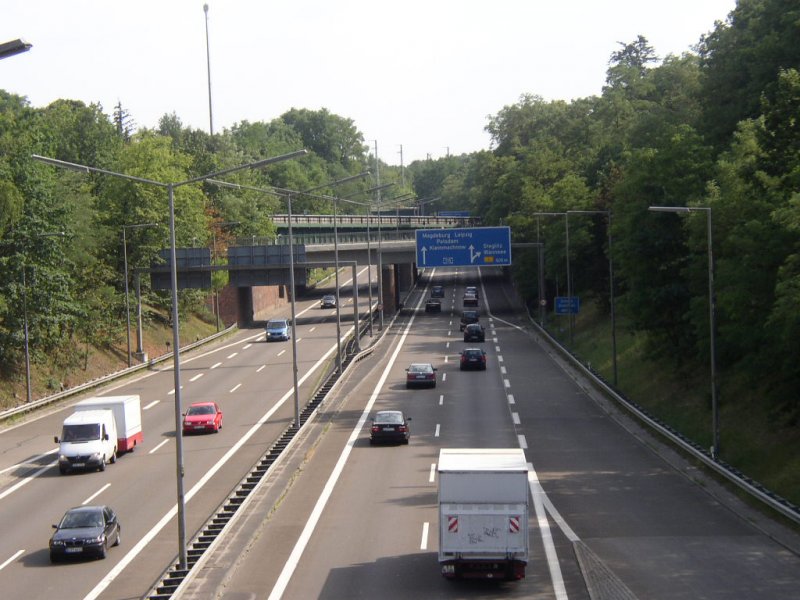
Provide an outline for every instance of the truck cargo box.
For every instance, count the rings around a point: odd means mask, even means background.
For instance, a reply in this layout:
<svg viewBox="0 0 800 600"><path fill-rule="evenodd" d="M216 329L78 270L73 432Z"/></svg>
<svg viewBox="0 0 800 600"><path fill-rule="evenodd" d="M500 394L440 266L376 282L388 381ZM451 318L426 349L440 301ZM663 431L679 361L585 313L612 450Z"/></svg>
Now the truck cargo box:
<svg viewBox="0 0 800 600"><path fill-rule="evenodd" d="M96 397L81 401L74 406L75 411L107 409L113 412L116 425L118 439L117 446L118 453L133 451L135 447L143 442L142 422L141 418L140 397L136 395Z"/></svg>

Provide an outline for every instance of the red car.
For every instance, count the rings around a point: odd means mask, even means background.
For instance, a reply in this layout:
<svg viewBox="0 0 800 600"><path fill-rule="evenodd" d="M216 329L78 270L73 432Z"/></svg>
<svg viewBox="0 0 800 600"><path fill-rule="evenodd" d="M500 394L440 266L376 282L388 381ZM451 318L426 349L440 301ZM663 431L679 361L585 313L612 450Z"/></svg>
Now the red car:
<svg viewBox="0 0 800 600"><path fill-rule="evenodd" d="M217 433L222 427L222 422L223 414L219 406L214 402L201 402L191 404L184 416L182 429L184 433L207 432L212 432Z"/></svg>

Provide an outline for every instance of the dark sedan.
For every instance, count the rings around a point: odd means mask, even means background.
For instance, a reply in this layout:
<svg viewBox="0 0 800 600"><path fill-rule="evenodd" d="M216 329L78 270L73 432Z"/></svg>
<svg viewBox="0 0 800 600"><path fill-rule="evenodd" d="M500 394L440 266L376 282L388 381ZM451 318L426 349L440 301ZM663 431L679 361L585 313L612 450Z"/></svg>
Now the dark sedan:
<svg viewBox="0 0 800 600"><path fill-rule="evenodd" d="M443 286L439 285L436 285L432 287L431 292L431 298L444 298L445 294Z"/></svg>
<svg viewBox="0 0 800 600"><path fill-rule="evenodd" d="M463 310L461 315L460 322L460 331L464 331L465 327L470 324L479 322L479 315L478 311L474 310Z"/></svg>
<svg viewBox="0 0 800 600"><path fill-rule="evenodd" d="M406 379L406 388L419 387L436 387L436 373L437 369L433 367L431 363L413 363L406 370L407 374Z"/></svg>
<svg viewBox="0 0 800 600"><path fill-rule="evenodd" d="M441 301L437 299L431 298L426 301L425 308L425 313L436 313L441 312Z"/></svg>
<svg viewBox="0 0 800 600"><path fill-rule="evenodd" d="M75 557L90 557L105 558L109 547L120 545L120 525L116 513L108 506L80 506L68 510L57 525L53 525L55 532L49 541L50 562L56 562L62 558Z"/></svg>
<svg viewBox="0 0 800 600"><path fill-rule="evenodd" d="M378 411L372 421L370 437L370 443L373 444L380 442L397 442L405 444L409 444L410 432L408 422L412 419L409 417L405 417L401 411L395 410L386 410L384 411Z"/></svg>
<svg viewBox="0 0 800 600"><path fill-rule="evenodd" d="M464 329L463 340L465 342L485 342L485 332L484 327L477 323L467 325Z"/></svg>
<svg viewBox="0 0 800 600"><path fill-rule="evenodd" d="M460 362L460 370L486 370L486 364L487 360L485 351L479 348L468 348L461 351Z"/></svg>

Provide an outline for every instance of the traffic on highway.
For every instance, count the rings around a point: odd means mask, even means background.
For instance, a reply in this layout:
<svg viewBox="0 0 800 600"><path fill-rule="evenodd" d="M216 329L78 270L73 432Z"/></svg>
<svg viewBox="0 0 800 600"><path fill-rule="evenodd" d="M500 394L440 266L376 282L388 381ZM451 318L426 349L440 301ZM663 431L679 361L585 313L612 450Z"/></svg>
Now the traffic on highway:
<svg viewBox="0 0 800 600"><path fill-rule="evenodd" d="M192 569L173 597L180 598L530 598L793 598L800 583L800 564L791 535L766 534L762 519L700 477L576 376L538 339L500 268L440 268L424 270L399 311L350 366L247 504ZM0 551L0 581L6 598L156 598L153 588L177 557L176 463L173 373L166 365L91 393L95 396L140 398L142 440L105 468L59 474L59 449L53 442L79 398L5 428L0 434L0 500L5 518ZM182 359L184 414L191 405L215 407L213 415L183 440L186 529L192 538L293 420L291 343L267 343L263 324L197 350ZM295 324L301 397L309 398L337 349L335 312L319 309L324 292L299 299ZM82 507L108 507L116 525L92 557L61 557L53 564L48 541L66 510ZM461 322L467 285L475 287L467 296L480 328ZM435 285L441 312L424 310ZM345 293L340 296L343 319L352 313ZM359 291L359 311L367 312L366 293ZM368 279L360 270L359 285Z"/></svg>

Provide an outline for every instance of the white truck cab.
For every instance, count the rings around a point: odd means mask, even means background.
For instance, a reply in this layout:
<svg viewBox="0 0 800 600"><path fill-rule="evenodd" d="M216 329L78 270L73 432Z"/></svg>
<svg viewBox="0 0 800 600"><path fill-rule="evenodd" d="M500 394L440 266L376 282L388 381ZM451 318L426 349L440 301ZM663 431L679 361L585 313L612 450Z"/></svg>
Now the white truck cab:
<svg viewBox="0 0 800 600"><path fill-rule="evenodd" d="M55 442L59 444L59 470L61 474L65 474L72 470L90 470L95 469L103 471L106 464L116 462L117 448L117 433L115 420L112 410L93 410L77 411L66 418L63 425L61 438L55 436Z"/></svg>

